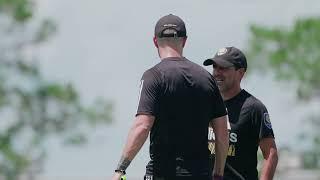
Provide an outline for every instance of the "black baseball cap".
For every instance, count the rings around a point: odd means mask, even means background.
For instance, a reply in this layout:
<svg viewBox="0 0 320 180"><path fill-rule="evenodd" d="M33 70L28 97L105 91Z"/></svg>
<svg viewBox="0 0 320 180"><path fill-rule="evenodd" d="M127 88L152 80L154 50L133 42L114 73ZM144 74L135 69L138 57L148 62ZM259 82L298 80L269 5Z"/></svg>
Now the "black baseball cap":
<svg viewBox="0 0 320 180"><path fill-rule="evenodd" d="M186 31L185 24L181 18L172 14L170 14L165 16L164 16L157 21L155 28L155 36L160 38L165 37L186 37L187 35ZM175 31L169 31L169 33L165 33L164 31L168 29L171 29Z"/></svg>
<svg viewBox="0 0 320 180"><path fill-rule="evenodd" d="M245 55L238 49L234 47L226 47L218 50L218 51L213 58L208 59L203 62L203 65L206 66L212 65L216 64L223 67L235 66L237 68L243 68L247 69L247 61Z"/></svg>

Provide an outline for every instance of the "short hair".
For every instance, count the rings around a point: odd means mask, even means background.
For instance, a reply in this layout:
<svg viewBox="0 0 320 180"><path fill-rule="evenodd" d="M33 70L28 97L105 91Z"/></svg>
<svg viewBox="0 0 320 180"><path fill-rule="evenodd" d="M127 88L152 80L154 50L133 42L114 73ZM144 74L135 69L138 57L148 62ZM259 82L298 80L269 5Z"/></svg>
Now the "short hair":
<svg viewBox="0 0 320 180"><path fill-rule="evenodd" d="M163 37L159 38L158 36L157 41L158 39L158 45L161 46L167 46L165 45L173 46L177 47L182 45L182 44L184 37L172 36L174 37ZM167 35L173 34L177 34L177 31L174 29L167 29L162 32L163 35L169 34Z"/></svg>
<svg viewBox="0 0 320 180"><path fill-rule="evenodd" d="M168 28L170 29L165 29L162 33L163 37L178 37L178 34L176 30L174 29L172 29Z"/></svg>

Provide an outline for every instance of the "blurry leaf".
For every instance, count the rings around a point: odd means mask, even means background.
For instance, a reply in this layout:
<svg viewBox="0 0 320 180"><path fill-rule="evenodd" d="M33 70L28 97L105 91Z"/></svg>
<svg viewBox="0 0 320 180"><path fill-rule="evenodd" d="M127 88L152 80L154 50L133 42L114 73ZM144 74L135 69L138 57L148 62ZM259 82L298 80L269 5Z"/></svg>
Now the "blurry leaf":
<svg viewBox="0 0 320 180"><path fill-rule="evenodd" d="M306 18L304 19L298 19L295 23L292 29L288 30L281 28L272 28L256 25L252 25L250 29L251 35L250 42L250 46L248 54L250 55L248 59L253 66L259 66L259 68L265 68L275 73L278 80L293 81L297 82L299 86L297 94L300 99L307 99L320 93L320 78L318 78L318 72L320 72L320 18Z"/></svg>
<svg viewBox="0 0 320 180"><path fill-rule="evenodd" d="M18 69L20 71L24 73L27 73L31 75L37 75L39 74L38 67L34 64L28 64L25 62L21 61L17 61L16 66Z"/></svg>
<svg viewBox="0 0 320 180"><path fill-rule="evenodd" d="M48 138L56 137L63 143L70 145L79 145L87 142L88 133L96 128L104 127L99 125L104 125L110 122L112 118L112 103L101 98L92 105L83 104L77 90L69 83L62 83L58 81L47 81L41 71L41 67L37 65L37 60L33 53L40 42L46 42L51 35L56 31L56 24L50 20L44 20L38 26L30 21L32 17L34 1L30 0L0 0L0 29L5 38L0 41L0 82L0 113L1 118L0 145L0 180L18 180L21 175L28 175L32 180L34 174L40 173L42 169L46 151L45 145Z"/></svg>
<svg viewBox="0 0 320 180"><path fill-rule="evenodd" d="M25 156L19 154L13 150L9 144L8 145L1 148L0 151L1 153L8 162L6 163L10 162L10 164L18 169L22 169L26 168L29 163L29 162Z"/></svg>
<svg viewBox="0 0 320 180"><path fill-rule="evenodd" d="M0 0L0 8L1 12L3 11L11 15L15 20L19 22L23 22L31 18L32 17L32 13L33 7L32 1L28 0Z"/></svg>
<svg viewBox="0 0 320 180"><path fill-rule="evenodd" d="M77 92L75 90L71 84L64 86L57 84L48 84L44 86L41 86L38 90L38 94L43 97L47 97L56 98L67 102L77 100L78 96Z"/></svg>
<svg viewBox="0 0 320 180"><path fill-rule="evenodd" d="M287 29L276 27L272 28L255 25L250 26L251 39L250 37L249 58L250 64L255 67L271 72L276 75L274 79L289 82L295 82L298 86L296 94L299 100L308 101L317 101L320 97L320 80L319 76L320 68L320 17L315 17L311 18L297 19L292 27ZM320 115L308 117L302 120L310 119L307 123L311 130L303 132L303 133L300 137L304 142L308 142L312 144L310 150L304 152L304 166L307 168L320 168Z"/></svg>
<svg viewBox="0 0 320 180"><path fill-rule="evenodd" d="M0 108L6 104L7 104L7 99L6 95L7 95L5 88L4 89L3 85L0 84Z"/></svg>
<svg viewBox="0 0 320 180"><path fill-rule="evenodd" d="M48 20L44 20L41 26L36 34L35 39L34 37L34 42L36 43L40 43L45 41L49 37L56 32L57 28L56 30L56 24L50 20L46 19Z"/></svg>
<svg viewBox="0 0 320 180"><path fill-rule="evenodd" d="M318 165L320 154L318 154L314 152L310 151L307 151L303 153L303 164L304 168L308 169L312 169L319 168L319 163Z"/></svg>
<svg viewBox="0 0 320 180"><path fill-rule="evenodd" d="M107 102L100 98L101 99L97 99L93 105L91 107L84 109L85 114L88 116L89 123L94 126L102 122L108 122L111 120L113 108L112 104L109 102Z"/></svg>
<svg viewBox="0 0 320 180"><path fill-rule="evenodd" d="M13 7L14 9L14 16L17 21L26 21L24 20L28 19L32 17L32 7L31 2L29 2L26 0L17 0L15 6Z"/></svg>
<svg viewBox="0 0 320 180"><path fill-rule="evenodd" d="M71 135L64 140L64 144L69 145L81 145L87 142L87 138L82 134L74 134L72 135Z"/></svg>

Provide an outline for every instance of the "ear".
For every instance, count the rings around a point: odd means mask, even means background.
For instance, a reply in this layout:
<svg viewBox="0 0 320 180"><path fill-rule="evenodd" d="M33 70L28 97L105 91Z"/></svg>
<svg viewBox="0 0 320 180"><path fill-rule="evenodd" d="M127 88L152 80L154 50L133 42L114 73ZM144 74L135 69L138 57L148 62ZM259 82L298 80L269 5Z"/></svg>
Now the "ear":
<svg viewBox="0 0 320 180"><path fill-rule="evenodd" d="M187 39L187 37L185 37L183 38L182 47L184 47Z"/></svg>
<svg viewBox="0 0 320 180"><path fill-rule="evenodd" d="M241 68L238 70L241 78L242 79L246 71L244 68Z"/></svg>
<svg viewBox="0 0 320 180"><path fill-rule="evenodd" d="M153 42L156 48L159 48L157 40L157 37L154 36L153 38Z"/></svg>

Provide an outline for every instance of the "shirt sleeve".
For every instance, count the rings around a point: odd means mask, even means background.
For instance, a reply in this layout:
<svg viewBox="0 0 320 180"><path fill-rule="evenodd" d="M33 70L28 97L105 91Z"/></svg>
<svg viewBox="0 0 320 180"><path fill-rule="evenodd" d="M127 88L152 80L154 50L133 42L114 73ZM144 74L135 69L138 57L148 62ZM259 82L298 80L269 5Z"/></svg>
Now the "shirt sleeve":
<svg viewBox="0 0 320 180"><path fill-rule="evenodd" d="M219 90L215 81L213 79L213 91L212 102L214 103L213 106L211 115L211 119L220 117L226 115L227 115L227 111L223 100Z"/></svg>
<svg viewBox="0 0 320 180"><path fill-rule="evenodd" d="M159 107L159 101L161 94L161 82L162 84L161 77L161 73L152 68L152 69L147 70L143 75L141 79L139 102L139 103L136 115L143 114L151 115L156 116L158 107Z"/></svg>
<svg viewBox="0 0 320 180"><path fill-rule="evenodd" d="M265 106L261 103L258 103L254 105L253 110L254 108L253 115L253 121L259 140L270 137L274 138L274 134L271 123L269 114Z"/></svg>

